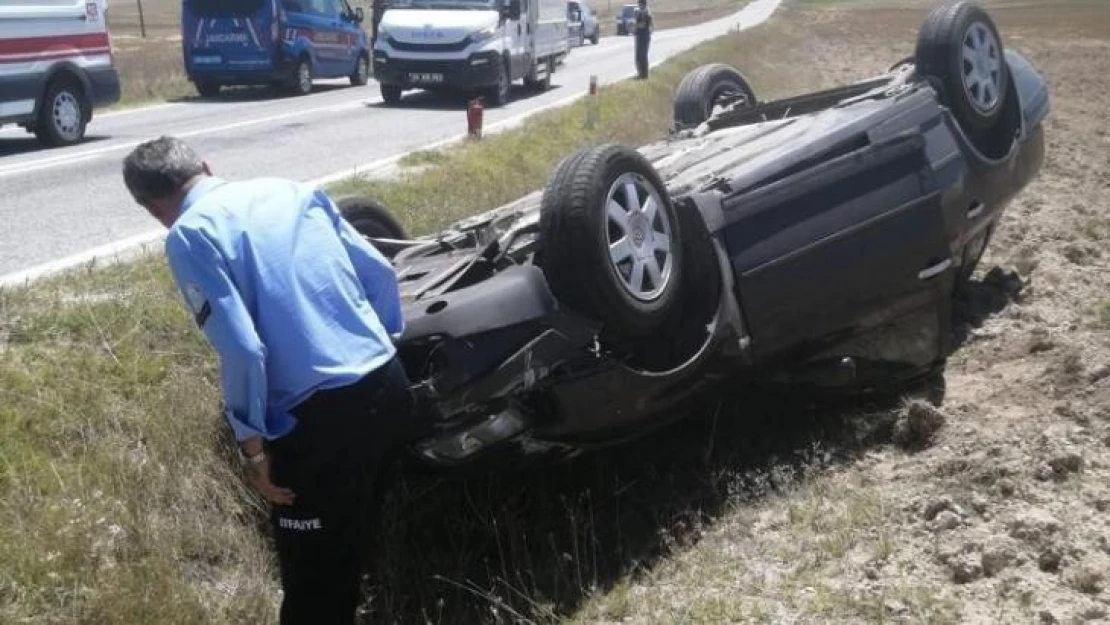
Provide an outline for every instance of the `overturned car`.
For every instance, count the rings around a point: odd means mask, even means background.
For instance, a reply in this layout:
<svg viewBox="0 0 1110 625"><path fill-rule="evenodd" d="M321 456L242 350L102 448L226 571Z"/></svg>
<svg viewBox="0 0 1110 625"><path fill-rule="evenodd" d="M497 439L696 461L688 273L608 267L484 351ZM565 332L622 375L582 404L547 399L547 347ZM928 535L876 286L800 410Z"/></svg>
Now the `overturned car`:
<svg viewBox="0 0 1110 625"><path fill-rule="evenodd" d="M1044 153L1043 122L1049 110L1047 84L1022 54L1006 49L989 14L968 1L933 10L919 32L915 54L873 79L782 100L760 102L742 73L721 63L702 66L684 77L674 100L675 132L641 149L609 145L580 150L561 162L544 189L427 237L410 239L382 206L365 197L341 199L345 217L393 260L400 281L408 325L398 347L417 394L436 419L436 433L418 444L415 455L434 466L480 465L487 459L568 454L635 436L682 415L691 397L726 381L767 380L862 392L933 374L946 362L953 295L969 280L1006 206L1039 173Z"/></svg>

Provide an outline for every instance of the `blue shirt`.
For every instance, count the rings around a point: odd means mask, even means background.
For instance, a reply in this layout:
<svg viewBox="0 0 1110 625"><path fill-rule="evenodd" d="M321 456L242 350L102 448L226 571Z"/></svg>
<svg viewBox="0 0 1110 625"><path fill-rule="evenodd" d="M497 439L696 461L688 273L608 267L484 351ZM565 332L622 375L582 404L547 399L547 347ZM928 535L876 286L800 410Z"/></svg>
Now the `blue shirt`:
<svg viewBox="0 0 1110 625"><path fill-rule="evenodd" d="M166 234L165 251L173 276L196 320L219 355L226 415L238 441L257 435L270 440L287 434L296 424L290 410L316 390L349 385L390 360L395 354L394 340L404 329L395 271L389 261L343 219L334 203L320 189L292 181L266 178L233 183L206 176L186 196L180 217Z"/></svg>

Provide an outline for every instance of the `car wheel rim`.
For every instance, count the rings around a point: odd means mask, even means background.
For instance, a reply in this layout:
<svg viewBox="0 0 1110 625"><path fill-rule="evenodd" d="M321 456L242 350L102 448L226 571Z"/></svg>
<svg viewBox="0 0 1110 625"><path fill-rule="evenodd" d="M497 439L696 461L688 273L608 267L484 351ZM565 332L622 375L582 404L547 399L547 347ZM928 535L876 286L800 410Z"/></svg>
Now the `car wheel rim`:
<svg viewBox="0 0 1110 625"><path fill-rule="evenodd" d="M621 176L613 183L606 197L606 212L605 231L611 263L627 292L638 301L651 301L660 297L669 285L673 271L673 256L671 251L672 229L661 196L651 183L638 174L627 173Z"/></svg>
<svg viewBox="0 0 1110 625"><path fill-rule="evenodd" d="M964 89L969 101L978 113L989 114L998 107L1001 97L1002 58L1000 52L1001 47L995 35L983 22L973 22L965 32L962 45L961 64Z"/></svg>
<svg viewBox="0 0 1110 625"><path fill-rule="evenodd" d="M499 98L501 102L507 101L509 92L508 76L508 72L504 67L499 77L498 91L499 89Z"/></svg>
<svg viewBox="0 0 1110 625"><path fill-rule="evenodd" d="M53 104L53 119L55 127L59 135L68 140L76 139L79 133L81 113L80 106L75 96L66 90L56 95Z"/></svg>

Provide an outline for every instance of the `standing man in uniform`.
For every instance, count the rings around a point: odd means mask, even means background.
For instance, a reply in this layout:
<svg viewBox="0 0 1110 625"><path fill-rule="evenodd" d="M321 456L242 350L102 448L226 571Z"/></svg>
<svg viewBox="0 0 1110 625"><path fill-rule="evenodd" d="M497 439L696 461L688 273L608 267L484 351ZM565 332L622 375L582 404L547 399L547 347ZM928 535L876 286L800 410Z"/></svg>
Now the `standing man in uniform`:
<svg viewBox="0 0 1110 625"><path fill-rule="evenodd" d="M386 6L386 0L373 0L372 4L371 15L372 34L371 35L371 48L375 48L378 37L379 28Z"/></svg>
<svg viewBox="0 0 1110 625"><path fill-rule="evenodd" d="M124 160L123 178L134 199L168 229L164 248L174 279L195 319L219 355L226 418L238 443L251 485L270 502L284 593L281 623L352 624L360 597L360 581L371 537L369 524L375 511L369 504L382 489L379 476L401 446L419 435L409 385L393 344L404 328L396 278L390 262L353 229L322 190L298 182L268 178L234 182L218 179L191 148L175 138L165 137L138 145Z"/></svg>
<svg viewBox="0 0 1110 625"><path fill-rule="evenodd" d="M649 70L648 53L653 26L653 18L647 7L647 0L639 0L634 20L635 48L636 63L639 79L647 79Z"/></svg>

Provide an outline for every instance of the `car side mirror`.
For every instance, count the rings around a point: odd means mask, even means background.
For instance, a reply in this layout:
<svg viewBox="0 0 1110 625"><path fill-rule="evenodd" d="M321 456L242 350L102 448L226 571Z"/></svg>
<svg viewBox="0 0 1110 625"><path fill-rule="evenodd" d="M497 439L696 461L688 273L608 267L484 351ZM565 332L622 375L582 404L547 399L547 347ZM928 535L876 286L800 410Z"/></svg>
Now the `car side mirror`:
<svg viewBox="0 0 1110 625"><path fill-rule="evenodd" d="M514 20L519 20L521 16L522 12L521 0L506 0L506 5L505 3L503 14L507 19Z"/></svg>
<svg viewBox="0 0 1110 625"><path fill-rule="evenodd" d="M354 20L356 24L360 24L364 22L365 16L364 9L361 7L355 7Z"/></svg>

